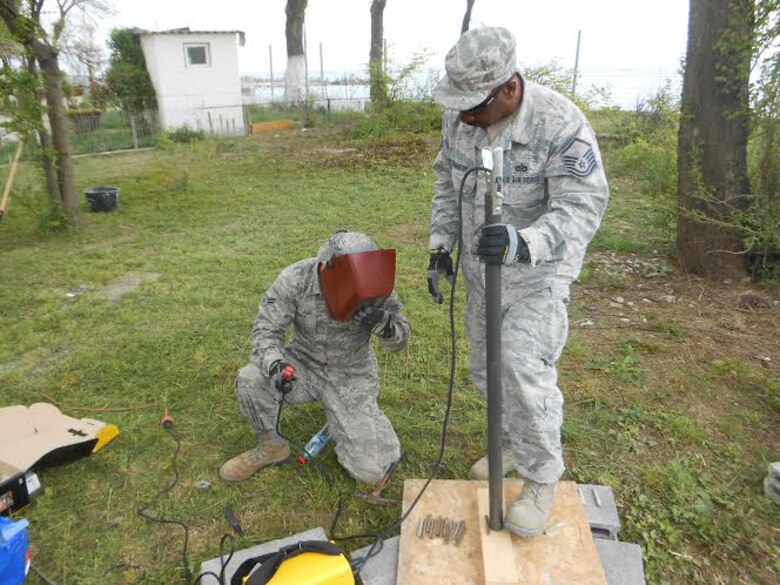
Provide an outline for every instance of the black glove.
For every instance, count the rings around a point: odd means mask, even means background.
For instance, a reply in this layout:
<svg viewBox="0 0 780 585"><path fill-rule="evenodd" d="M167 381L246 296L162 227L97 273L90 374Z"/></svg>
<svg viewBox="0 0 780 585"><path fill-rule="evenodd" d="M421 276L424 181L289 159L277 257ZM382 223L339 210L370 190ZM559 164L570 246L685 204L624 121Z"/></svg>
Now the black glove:
<svg viewBox="0 0 780 585"><path fill-rule="evenodd" d="M530 263L530 255L527 245L513 225L496 223L482 226L478 240L477 252L481 260L488 264L495 265L521 263Z"/></svg>
<svg viewBox="0 0 780 585"><path fill-rule="evenodd" d="M449 252L441 248L437 250L431 251L427 274L428 289L435 303L440 304L444 301L439 288L439 279L442 274L449 283L451 288L454 284L454 275L452 259Z"/></svg>
<svg viewBox="0 0 780 585"><path fill-rule="evenodd" d="M289 363L278 360L270 367L269 374L274 388L282 394L286 394L293 390L295 378L295 368Z"/></svg>
<svg viewBox="0 0 780 585"><path fill-rule="evenodd" d="M395 326L391 318L391 313L387 310L372 306L362 307L353 315L353 321L383 338L391 338L395 333Z"/></svg>

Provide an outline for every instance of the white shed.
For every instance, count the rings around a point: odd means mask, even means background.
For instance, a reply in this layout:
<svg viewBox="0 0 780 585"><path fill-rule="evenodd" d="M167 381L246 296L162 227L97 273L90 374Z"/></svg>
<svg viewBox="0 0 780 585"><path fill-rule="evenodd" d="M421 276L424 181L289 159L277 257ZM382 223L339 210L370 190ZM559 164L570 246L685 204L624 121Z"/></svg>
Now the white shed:
<svg viewBox="0 0 780 585"><path fill-rule="evenodd" d="M188 27L163 31L138 31L149 74L157 96L160 122L164 129L171 130L186 125L210 134L229 135L242 135L248 132L243 110L238 65L238 45L244 46L244 33L240 31L190 31Z"/></svg>

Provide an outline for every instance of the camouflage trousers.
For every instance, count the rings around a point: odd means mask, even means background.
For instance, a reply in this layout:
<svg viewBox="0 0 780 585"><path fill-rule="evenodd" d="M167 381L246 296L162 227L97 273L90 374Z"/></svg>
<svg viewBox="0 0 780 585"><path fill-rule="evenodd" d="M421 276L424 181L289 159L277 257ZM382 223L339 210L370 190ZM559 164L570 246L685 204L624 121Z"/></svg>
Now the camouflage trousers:
<svg viewBox="0 0 780 585"><path fill-rule="evenodd" d="M331 438L335 444L335 450L339 463L357 480L369 483L379 482L390 464L398 460L401 454L400 444L392 425L377 404L378 380L376 367L366 368L358 373L313 367L289 350L284 358L296 368L296 381L294 389L285 396L285 405L319 401L323 404ZM258 434L270 431L275 434L280 395L272 386L269 377L251 362L240 370L235 383L235 388L240 411ZM302 446L309 438L299 438ZM281 429L286 436L291 436L291 432Z"/></svg>
<svg viewBox="0 0 780 585"><path fill-rule="evenodd" d="M510 450L515 462L515 467L522 476L538 483L551 483L559 480L564 470L561 442L561 428L563 420L563 396L557 385L558 376L556 366L568 336L568 319L566 307L568 292L564 287L560 290L546 289L503 305L502 338L502 387L503 391L502 438L505 450ZM484 294L469 293L466 312L466 329L471 342L471 373L473 381L482 395L487 396Z"/></svg>

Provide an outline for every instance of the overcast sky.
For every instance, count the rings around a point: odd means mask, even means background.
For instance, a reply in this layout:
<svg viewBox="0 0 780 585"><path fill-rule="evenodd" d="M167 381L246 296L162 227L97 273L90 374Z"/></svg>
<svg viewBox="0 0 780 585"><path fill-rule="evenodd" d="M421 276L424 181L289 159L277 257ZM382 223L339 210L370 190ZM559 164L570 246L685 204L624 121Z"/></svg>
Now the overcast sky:
<svg viewBox="0 0 780 585"><path fill-rule="evenodd" d="M473 27L480 25L502 25L512 30L517 38L519 64L540 65L556 60L564 69L574 67L578 30L582 34L579 62L583 83L598 76L599 85L610 83L614 94L641 91L642 87L656 88L667 77L675 75L685 51L687 30L688 0L655 0L649 3L625 0L476 0L471 22ZM102 23L108 29L114 26L132 26L156 30L189 26L192 30L243 30L246 34L246 45L239 49L239 67L242 74L267 75L269 68L269 46L272 46L274 75L280 78L285 66L285 0L222 0L213 3L188 0L113 0L116 14ZM442 69L444 55L459 36L466 0L388 0L383 16L390 63L401 65L408 63L412 55L424 52L430 55L428 67ZM362 70L368 61L370 30L370 0L309 0L306 15L309 69L315 74L320 70L320 42L325 72Z"/></svg>

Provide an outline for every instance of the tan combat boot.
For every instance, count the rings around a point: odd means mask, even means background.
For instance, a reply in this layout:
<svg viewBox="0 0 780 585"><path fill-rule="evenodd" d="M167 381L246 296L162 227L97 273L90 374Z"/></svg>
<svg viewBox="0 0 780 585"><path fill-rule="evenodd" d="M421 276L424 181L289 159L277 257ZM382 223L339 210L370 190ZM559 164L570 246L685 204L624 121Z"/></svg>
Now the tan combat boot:
<svg viewBox="0 0 780 585"><path fill-rule="evenodd" d="M258 446L226 461L219 469L219 477L225 481L241 481L249 478L256 472L264 467L286 461L290 455L289 445L287 441L274 441L268 432L260 436L260 441Z"/></svg>
<svg viewBox="0 0 780 585"><path fill-rule="evenodd" d="M487 455L480 459L473 465L469 471L468 476L470 480L477 480L488 481L489 477L489 461ZM506 476L510 472L514 470L514 461L512 455L508 450L504 449L502 452L502 476Z"/></svg>
<svg viewBox="0 0 780 585"><path fill-rule="evenodd" d="M542 534L552 510L556 483L541 484L529 480L525 480L519 497L512 505L504 520L504 525L507 530L522 537L534 537Z"/></svg>

